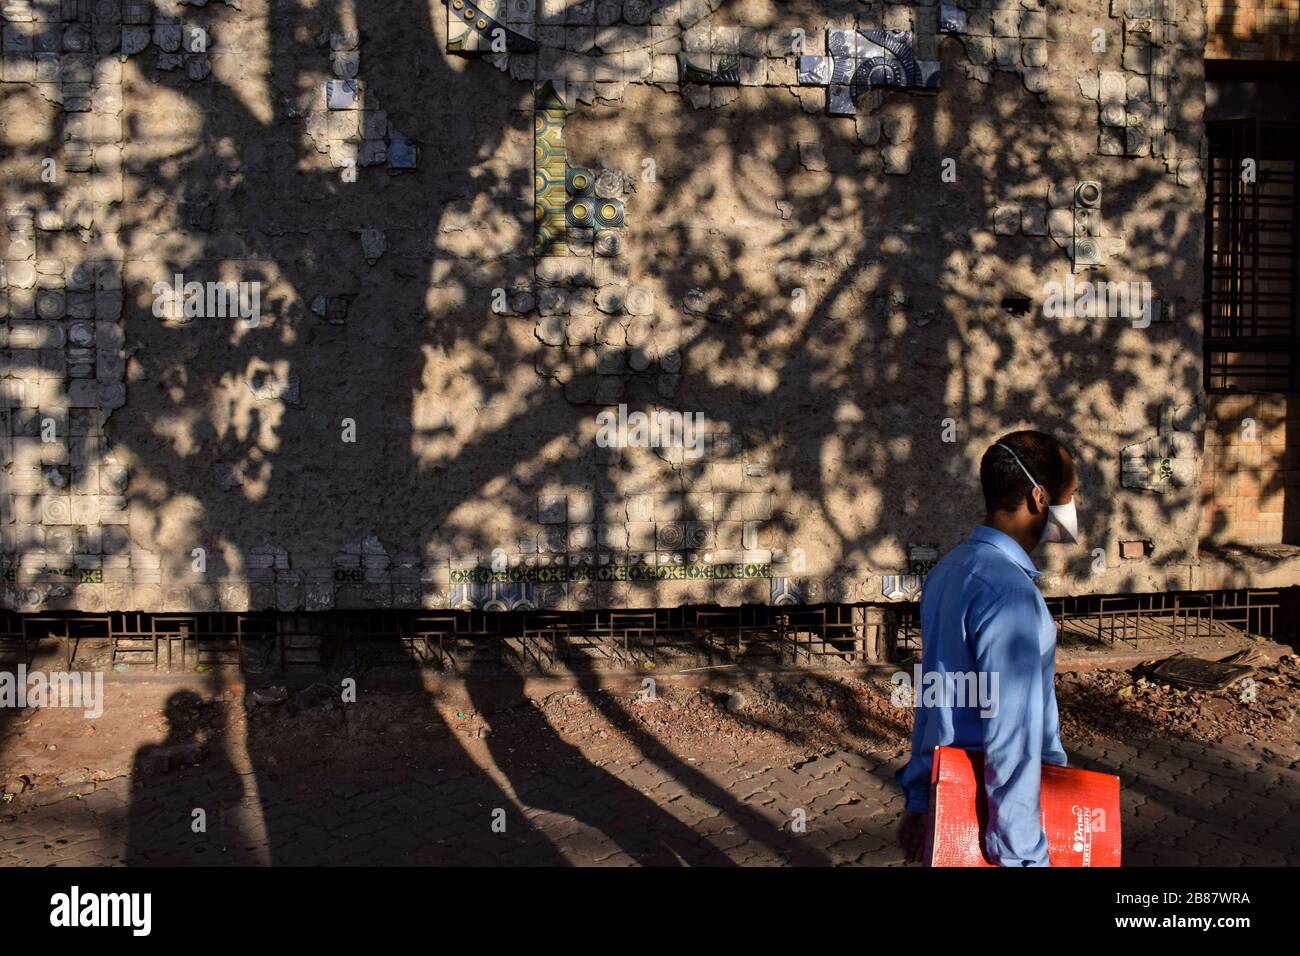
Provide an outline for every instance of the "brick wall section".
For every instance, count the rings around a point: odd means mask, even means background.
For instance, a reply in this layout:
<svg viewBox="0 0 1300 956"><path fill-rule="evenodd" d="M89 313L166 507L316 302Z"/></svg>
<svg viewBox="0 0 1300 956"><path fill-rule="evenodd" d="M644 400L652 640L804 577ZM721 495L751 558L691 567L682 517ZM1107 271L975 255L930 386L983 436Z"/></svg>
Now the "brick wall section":
<svg viewBox="0 0 1300 956"><path fill-rule="evenodd" d="M1207 400L1205 448L1201 474L1203 517L1201 534L1203 543L1259 545L1300 542L1300 416L1300 400L1282 395L1210 395Z"/></svg>
<svg viewBox="0 0 1300 956"><path fill-rule="evenodd" d="M1233 0L1227 3L1217 0L1206 5L1206 59L1300 61L1300 0Z"/></svg>

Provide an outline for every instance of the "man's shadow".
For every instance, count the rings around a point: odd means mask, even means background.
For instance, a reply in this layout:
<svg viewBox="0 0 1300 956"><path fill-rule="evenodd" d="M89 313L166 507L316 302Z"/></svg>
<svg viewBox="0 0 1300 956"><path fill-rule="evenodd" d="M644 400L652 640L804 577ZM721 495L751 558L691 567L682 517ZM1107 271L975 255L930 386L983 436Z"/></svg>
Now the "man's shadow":
<svg viewBox="0 0 1300 956"><path fill-rule="evenodd" d="M168 726L167 737L160 743L141 746L133 761L125 856L127 865L253 864L261 861L261 850L244 827L247 806L243 784L221 740L203 741L197 735L205 714L205 704L199 695L189 690L172 693L164 707Z"/></svg>

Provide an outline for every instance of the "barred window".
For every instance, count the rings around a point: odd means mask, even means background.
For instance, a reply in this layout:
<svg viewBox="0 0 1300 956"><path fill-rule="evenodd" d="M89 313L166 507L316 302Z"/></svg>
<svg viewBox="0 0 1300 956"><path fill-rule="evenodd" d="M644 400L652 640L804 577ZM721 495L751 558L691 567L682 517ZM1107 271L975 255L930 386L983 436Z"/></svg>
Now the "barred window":
<svg viewBox="0 0 1300 956"><path fill-rule="evenodd" d="M1236 119L1208 122L1209 162L1207 185L1204 312L1205 388L1222 391L1300 391L1300 321L1297 310L1297 244L1298 168L1300 164L1300 124Z"/></svg>

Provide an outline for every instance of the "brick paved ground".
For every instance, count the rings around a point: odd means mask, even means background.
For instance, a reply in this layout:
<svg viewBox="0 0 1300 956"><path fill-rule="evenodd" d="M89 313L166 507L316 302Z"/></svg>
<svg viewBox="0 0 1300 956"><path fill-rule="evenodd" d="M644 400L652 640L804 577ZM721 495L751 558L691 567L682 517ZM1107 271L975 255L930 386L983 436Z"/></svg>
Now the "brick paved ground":
<svg viewBox="0 0 1300 956"><path fill-rule="evenodd" d="M219 757L163 776L133 791L129 776L79 786L80 797L51 792L14 801L0 825L0 864L261 863L669 864L770 865L781 863L903 865L893 839L902 799L890 779L903 757L901 751L865 756L837 750L794 766L768 766L761 762L690 762L664 751L635 762L593 763L567 744L541 762L515 754L508 739L464 748L489 768L417 766L401 779L380 781L237 771ZM1242 745L1110 741L1071 750L1075 765L1118 773L1123 780L1125 865L1293 865L1300 861L1300 774L1285 760ZM207 810L207 833L190 832L193 809ZM493 809L504 809L505 832L493 832ZM794 809L805 810L806 832L794 832Z"/></svg>

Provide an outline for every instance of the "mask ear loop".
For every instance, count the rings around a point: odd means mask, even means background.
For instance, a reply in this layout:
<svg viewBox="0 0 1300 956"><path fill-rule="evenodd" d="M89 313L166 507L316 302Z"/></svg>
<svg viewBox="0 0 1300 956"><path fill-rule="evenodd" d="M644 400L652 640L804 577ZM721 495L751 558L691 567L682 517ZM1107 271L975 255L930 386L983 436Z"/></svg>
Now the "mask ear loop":
<svg viewBox="0 0 1300 956"><path fill-rule="evenodd" d="M1022 471L1030 481L1034 488L1043 487L1033 477L1028 471L1014 451L1010 447L1000 443L996 443L996 447L1000 447L1009 452ZM1046 499L1046 488L1043 488L1045 495Z"/></svg>

